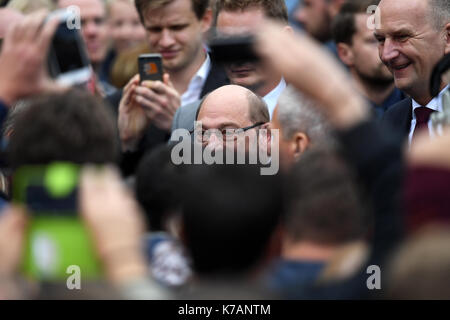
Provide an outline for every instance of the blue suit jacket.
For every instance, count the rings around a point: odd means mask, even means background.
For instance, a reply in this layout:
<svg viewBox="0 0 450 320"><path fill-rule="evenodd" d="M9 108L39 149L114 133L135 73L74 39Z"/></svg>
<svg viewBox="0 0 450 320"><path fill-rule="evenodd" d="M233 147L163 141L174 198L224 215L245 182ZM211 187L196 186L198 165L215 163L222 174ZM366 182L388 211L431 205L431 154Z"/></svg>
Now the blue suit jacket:
<svg viewBox="0 0 450 320"><path fill-rule="evenodd" d="M389 108L384 114L381 121L382 125L391 127L402 139L407 139L411 128L412 114L412 98L406 98Z"/></svg>

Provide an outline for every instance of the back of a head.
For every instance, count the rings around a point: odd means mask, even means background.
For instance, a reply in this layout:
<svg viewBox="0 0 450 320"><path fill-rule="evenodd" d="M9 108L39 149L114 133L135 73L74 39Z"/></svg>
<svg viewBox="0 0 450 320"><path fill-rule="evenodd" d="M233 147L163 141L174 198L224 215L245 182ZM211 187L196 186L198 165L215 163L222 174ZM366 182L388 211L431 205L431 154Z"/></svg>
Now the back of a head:
<svg viewBox="0 0 450 320"><path fill-rule="evenodd" d="M289 238L296 242L306 241L322 245L339 245L361 239L367 228L367 219L352 173L344 161L339 157L335 151L315 148L310 148L293 167L286 182L287 204L286 210L285 230Z"/></svg>
<svg viewBox="0 0 450 320"><path fill-rule="evenodd" d="M242 275L258 266L266 252L270 239L278 225L282 210L282 196L280 176L260 176L260 165L197 165L189 167L186 178L183 194L183 210L182 217L185 243L191 254L195 271L201 275L217 276L230 275L234 276Z"/></svg>
<svg viewBox="0 0 450 320"><path fill-rule="evenodd" d="M8 146L8 153L10 164L14 169L22 165L45 164L56 161L63 161L81 164L86 163L102 164L116 162L119 148L117 144L117 129L112 115L102 101L83 91L76 89L72 89L63 93L47 94L36 98L16 116Z"/></svg>
<svg viewBox="0 0 450 320"><path fill-rule="evenodd" d="M288 14L286 5L284 0L216 0L215 7L215 12L217 17L220 11L242 11L254 8L262 8L264 11L267 17L278 21L287 24L288 22Z"/></svg>
<svg viewBox="0 0 450 320"><path fill-rule="evenodd" d="M171 159L171 147L164 145L148 153L141 161L137 170L136 183L136 196L139 202L145 210L149 224L149 228L153 231L160 231L165 229L164 223L168 214L173 213L177 210L180 204L180 194L179 183L182 176L182 166L174 165Z"/></svg>
<svg viewBox="0 0 450 320"><path fill-rule="evenodd" d="M313 145L318 145L322 146L335 144L335 142L332 138L330 126L323 115L319 111L315 102L311 100L298 91L293 86L288 86L279 97L277 107L277 112L278 120L283 130L284 139L291 139L296 132L302 132L306 134Z"/></svg>

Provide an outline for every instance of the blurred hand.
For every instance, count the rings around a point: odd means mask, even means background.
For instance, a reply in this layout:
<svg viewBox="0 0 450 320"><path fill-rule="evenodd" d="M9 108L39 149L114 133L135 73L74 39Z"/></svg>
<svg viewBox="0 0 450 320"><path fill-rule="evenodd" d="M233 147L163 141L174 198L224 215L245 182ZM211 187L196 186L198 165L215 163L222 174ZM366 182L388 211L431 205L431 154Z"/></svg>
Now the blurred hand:
<svg viewBox="0 0 450 320"><path fill-rule="evenodd" d="M25 233L26 229L26 215L24 209L15 206L9 207L6 210L0 214L0 278L11 278L17 271L22 257Z"/></svg>
<svg viewBox="0 0 450 320"><path fill-rule="evenodd" d="M142 214L135 200L123 184L117 171L109 167L101 169L86 167L82 173L80 187L80 206L82 215L91 233L100 258L104 266L109 279L115 284L120 284L147 275L147 269L143 252L143 234L145 226Z"/></svg>
<svg viewBox="0 0 450 320"><path fill-rule="evenodd" d="M136 149L137 145L148 127L152 123L157 127L168 132L170 132L174 114L181 104L181 100L180 96L171 83L168 74L164 74L164 82L158 81L145 81L140 85L138 75L131 79L124 89L124 94L119 107L119 128L123 151L132 151Z"/></svg>
<svg viewBox="0 0 450 320"><path fill-rule="evenodd" d="M59 23L58 19L54 18L43 25L44 20L47 15L47 11L39 11L23 18L23 20L13 25L8 31L4 39L0 59L0 98L9 105L13 104L16 100L54 89L56 85L49 77L47 71L47 58L52 37Z"/></svg>
<svg viewBox="0 0 450 320"><path fill-rule="evenodd" d="M119 108L118 125L123 151L132 151L136 148L146 129L150 125L150 120L146 116L144 108L139 104L138 104L134 98L136 89L139 85L140 77L136 74L125 87L123 92L123 96L120 102Z"/></svg>
<svg viewBox="0 0 450 320"><path fill-rule="evenodd" d="M259 28L257 35L256 49L263 58L267 71L281 73L289 83L318 103L328 115L330 120L335 126L343 128L350 126L369 116L369 109L364 99L359 96L354 89L348 76L342 66L327 52L317 43L306 35L283 31L283 27L271 22L267 22Z"/></svg>
<svg viewBox="0 0 450 320"><path fill-rule="evenodd" d="M411 149L407 153L407 159L410 165L417 166L422 166L435 167L450 170L450 128L447 128L444 132L442 136L439 136L432 139L429 136L428 132L420 133L411 146Z"/></svg>

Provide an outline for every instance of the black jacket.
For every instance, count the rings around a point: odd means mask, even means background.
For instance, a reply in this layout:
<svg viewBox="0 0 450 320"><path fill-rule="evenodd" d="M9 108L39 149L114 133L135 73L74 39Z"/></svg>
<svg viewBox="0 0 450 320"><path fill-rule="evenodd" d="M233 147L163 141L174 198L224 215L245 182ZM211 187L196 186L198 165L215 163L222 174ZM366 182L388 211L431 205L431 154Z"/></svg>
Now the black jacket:
<svg viewBox="0 0 450 320"><path fill-rule="evenodd" d="M410 133L412 117L412 98L407 98L394 105L386 111L382 118L381 123L384 126L388 126L392 128L401 138L406 139Z"/></svg>

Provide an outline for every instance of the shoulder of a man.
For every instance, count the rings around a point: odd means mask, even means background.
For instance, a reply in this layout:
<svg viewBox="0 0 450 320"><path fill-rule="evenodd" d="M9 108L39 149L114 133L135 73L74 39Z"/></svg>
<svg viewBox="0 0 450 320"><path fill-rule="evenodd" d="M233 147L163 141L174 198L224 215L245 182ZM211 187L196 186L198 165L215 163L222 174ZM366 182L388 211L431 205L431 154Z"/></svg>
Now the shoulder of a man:
<svg viewBox="0 0 450 320"><path fill-rule="evenodd" d="M201 103L201 99L192 103L182 106L176 111L172 124L172 132L178 129L185 129L189 131L194 130L194 123L196 119L196 115L199 107Z"/></svg>
<svg viewBox="0 0 450 320"><path fill-rule="evenodd" d="M406 118L410 116L412 105L412 99L408 97L404 99L391 106L384 114L382 118L382 122L396 122L397 120Z"/></svg>

